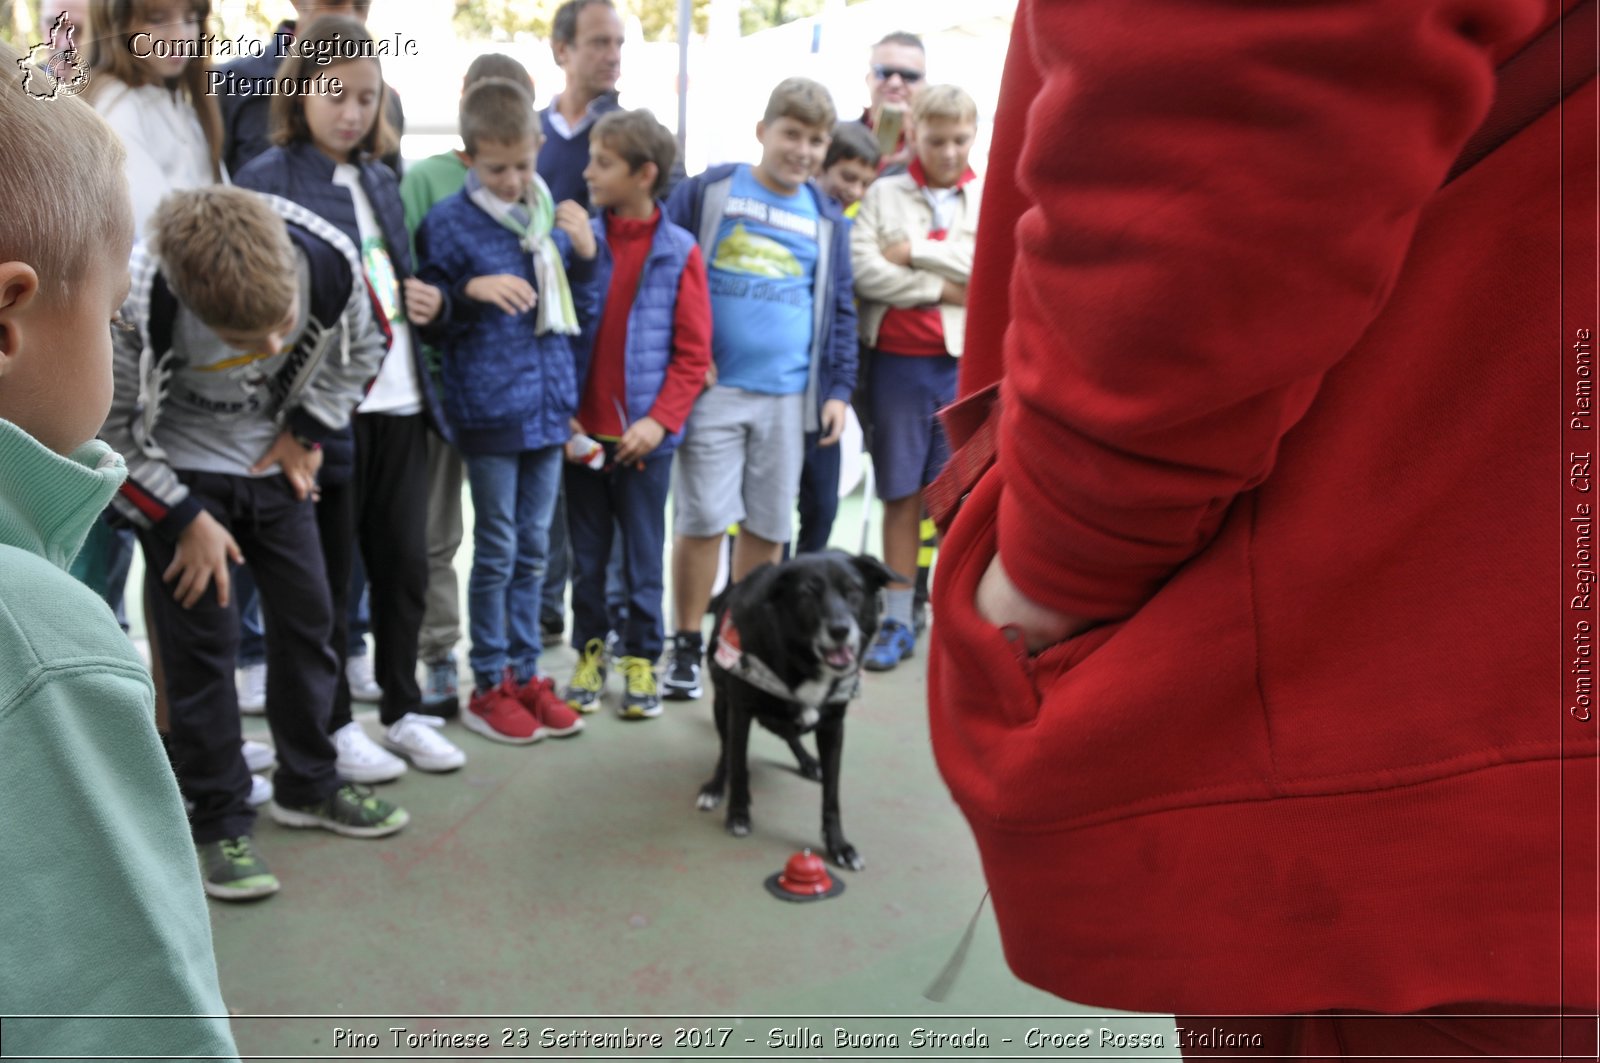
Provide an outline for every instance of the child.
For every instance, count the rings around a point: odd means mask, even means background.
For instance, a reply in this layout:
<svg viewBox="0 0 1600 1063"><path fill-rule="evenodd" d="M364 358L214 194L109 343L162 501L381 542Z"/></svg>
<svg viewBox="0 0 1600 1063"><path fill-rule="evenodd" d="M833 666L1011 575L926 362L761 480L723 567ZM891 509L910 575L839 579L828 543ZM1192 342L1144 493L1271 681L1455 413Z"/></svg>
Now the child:
<svg viewBox="0 0 1600 1063"><path fill-rule="evenodd" d="M574 644L583 653L566 693L567 703L585 712L595 710L605 681L606 590L614 527L620 530L627 618L619 636L625 691L619 710L624 719L650 718L661 713L654 668L663 646L662 605L666 498L674 449L711 363L711 313L704 266L694 236L663 217L657 204L677 154L673 136L647 111L618 111L602 116L590 134L590 160L584 172L592 203L604 210L592 223L598 248L594 287L604 296L581 352L588 357L576 427L604 446L605 464L600 470L577 462L567 465L566 486L574 561Z"/></svg>
<svg viewBox="0 0 1600 1063"><path fill-rule="evenodd" d="M222 126L216 97L206 93L207 60L191 57L211 14L210 0L93 0L90 7L93 38L90 50L91 74L85 97L118 134L127 150L126 169L133 198L134 239L144 239L147 221L162 198L171 191L209 184L221 179Z"/></svg>
<svg viewBox="0 0 1600 1063"><path fill-rule="evenodd" d="M739 521L732 576L738 580L761 563L778 561L788 539L801 475L805 432L821 430L820 446L834 446L843 431L848 400L855 383L857 356L849 249L843 215L810 178L823 159L836 115L831 99L821 84L793 77L775 87L756 133L763 149L760 163L719 166L678 185L667 206L668 218L695 234L707 262L713 317L714 383L695 405L674 470L675 538L672 562L676 629L672 668L662 683L664 697L681 700L700 696L701 624L715 579L724 530Z"/></svg>
<svg viewBox="0 0 1600 1063"><path fill-rule="evenodd" d="M858 212L860 200L876 177L881 153L876 139L861 123L847 122L836 126L822 165L819 181L822 188L840 207L846 218L854 220Z"/></svg>
<svg viewBox="0 0 1600 1063"><path fill-rule="evenodd" d="M358 20L329 15L309 23L278 75L287 81L320 76L343 85L341 94L280 95L273 100L273 136L277 144L248 163L235 178L240 186L281 195L323 216L360 249L365 279L382 314L375 326L388 337L388 353L353 417L354 469L348 483L324 482L319 523L337 603L332 645L342 657L347 647L347 615L339 598L348 586L353 541L357 541L369 575L382 741L381 748L352 717L349 687L341 678L331 721L343 776L362 783L388 781L406 771L406 761L423 771L451 771L465 763L465 754L438 731L444 720L423 714L416 672L418 638L427 590L427 450L429 430L446 431L412 322L427 323L439 305L437 292L410 276L410 245L396 179L375 157L384 153L391 136L380 112L385 93L379 62L373 58L340 59L323 67L318 57L372 41Z"/></svg>
<svg viewBox="0 0 1600 1063"><path fill-rule="evenodd" d="M795 545L796 553L816 552L828 547L838 509L841 453L839 445L822 446L819 432L807 432L805 439L805 451L798 501L799 530ZM877 175L879 148L876 138L860 123L848 122L836 125L820 170L818 184L841 210L848 224L855 217L861 196Z"/></svg>
<svg viewBox="0 0 1600 1063"><path fill-rule="evenodd" d="M460 106L460 132L472 167L462 191L434 206L415 235L423 279L441 289L442 307L428 334L440 344L446 410L466 464L475 522L468 609L474 689L462 722L490 739L516 744L576 734L584 722L555 692L551 679L539 677L538 592L545 568L549 529L561 471L561 456L578 403L574 343L593 308L592 262L597 249L586 211L571 200L556 206L535 170L540 137L529 94L521 84L490 77L469 89Z"/></svg>
<svg viewBox="0 0 1600 1063"><path fill-rule="evenodd" d="M439 434L431 434L428 441L427 466L428 505L427 544L429 567L426 607L419 637L418 653L426 674L422 697L423 709L440 716L455 717L459 712L458 663L454 649L460 640L460 598L454 559L464 533L461 499L464 482L464 465L459 451ZM413 235L432 206L462 189L469 168L465 153L456 149L431 156L408 167L400 185L407 230ZM523 65L505 54L489 53L474 58L463 79L462 94L484 77L501 77L526 86L531 96L534 82ZM431 372L437 380L439 355L431 346L423 348Z"/></svg>
<svg viewBox="0 0 1600 1063"><path fill-rule="evenodd" d="M0 888L0 935L7 957L0 969L0 1013L57 1017L6 1021L5 1050L19 1056L171 1056L237 1058L220 993L199 874L185 838L181 800L154 725L154 693L148 673L104 602L64 571L127 472L117 454L94 437L111 397L109 324L127 290L132 214L117 137L83 102L62 97L41 105L12 80L0 90L0 146L8 159L52 159L52 167L7 166L0 175L0 324L0 747L6 751L0 770ZM0 41L0 67L16 70L19 52ZM193 1017L154 1022L113 1016L151 1013Z"/></svg>
<svg viewBox="0 0 1600 1063"><path fill-rule="evenodd" d="M976 106L969 94L954 86L930 86L917 97L910 116L914 157L906 173L879 178L866 193L850 239L856 290L862 302L862 339L872 350L869 384L872 431L871 452L879 496L884 502L883 545L885 564L899 572L915 571L921 542L922 490L941 470L950 453L936 411L953 401L965 323L965 293L973 256L982 184L967 164L976 129ZM913 587L908 584L891 584L885 594L885 619L862 665L870 670L890 670L914 652Z"/></svg>
<svg viewBox="0 0 1600 1063"><path fill-rule="evenodd" d="M183 793L192 804L191 828L205 866L206 892L222 900L248 899L276 892L279 884L253 849L248 773L239 747L240 725L232 676L239 637L238 612L231 607L229 564L248 558L256 574L267 625L270 679L266 712L279 757L270 814L279 823L366 838L393 834L409 821L406 812L341 782L327 731L338 661L327 645L333 618L312 503L325 440L342 425L381 356L354 247L332 226L295 204L223 186L169 195L152 219L152 242L137 249L132 262L131 330L116 336L116 394L102 435L129 456L130 476L117 499L118 509L138 526L169 703L169 748Z"/></svg>

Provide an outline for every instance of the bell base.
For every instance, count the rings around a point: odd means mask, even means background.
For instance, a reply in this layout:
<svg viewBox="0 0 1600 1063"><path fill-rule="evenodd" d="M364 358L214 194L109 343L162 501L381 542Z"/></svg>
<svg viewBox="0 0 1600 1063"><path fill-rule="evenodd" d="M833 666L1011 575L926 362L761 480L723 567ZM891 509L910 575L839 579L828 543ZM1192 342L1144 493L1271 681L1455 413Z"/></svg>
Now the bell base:
<svg viewBox="0 0 1600 1063"><path fill-rule="evenodd" d="M827 890L815 893L797 893L785 888L782 881L784 877L783 872L776 872L765 880L766 889L774 896L782 900L797 903L806 903L830 898L838 895L844 891L845 883L837 876L830 876L832 884Z"/></svg>

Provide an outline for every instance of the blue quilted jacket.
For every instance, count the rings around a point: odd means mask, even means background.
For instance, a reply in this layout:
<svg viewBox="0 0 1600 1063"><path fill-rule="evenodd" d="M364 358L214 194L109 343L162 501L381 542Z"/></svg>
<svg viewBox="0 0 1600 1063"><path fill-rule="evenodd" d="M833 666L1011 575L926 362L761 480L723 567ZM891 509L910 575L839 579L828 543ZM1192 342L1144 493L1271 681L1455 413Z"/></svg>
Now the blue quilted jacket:
<svg viewBox="0 0 1600 1063"><path fill-rule="evenodd" d="M667 369L673 355L674 323L680 281L690 253L697 243L692 234L671 222L663 209L629 314L624 359L626 390L625 422L630 424L649 413L665 381ZM586 381L593 348L612 278L613 258L607 241L604 214L590 220L599 248L594 267L594 284L597 297L596 313L586 322L579 347L579 382ZM666 436L652 456L671 452L682 438L682 429Z"/></svg>
<svg viewBox="0 0 1600 1063"><path fill-rule="evenodd" d="M518 237L470 200L465 190L436 203L418 228L415 239L421 279L440 288L445 302L440 314L422 333L440 350L445 412L463 454L510 454L564 443L571 435L570 424L579 400L577 356L583 337L535 333L536 312L511 315L491 303L481 302L465 294L465 285L476 277L511 273L537 288L530 254L522 248ZM566 266L580 325L589 331L597 309L593 262L576 258L566 235L558 230L553 234Z"/></svg>

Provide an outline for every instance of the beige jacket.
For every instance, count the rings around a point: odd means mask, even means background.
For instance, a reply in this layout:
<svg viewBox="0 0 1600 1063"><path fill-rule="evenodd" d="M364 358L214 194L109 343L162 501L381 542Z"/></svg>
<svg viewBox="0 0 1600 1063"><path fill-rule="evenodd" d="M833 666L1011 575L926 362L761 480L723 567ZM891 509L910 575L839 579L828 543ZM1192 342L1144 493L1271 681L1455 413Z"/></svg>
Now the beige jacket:
<svg viewBox="0 0 1600 1063"><path fill-rule="evenodd" d="M859 308L860 333L864 342L874 346L885 314L890 307L909 308L938 304L944 279L964 285L970 278L983 182L977 178L962 186L945 241L937 241L926 238L933 224L933 209L909 173L879 178L868 188L851 231L851 257ZM948 351L958 357L962 351L966 315L964 306L939 305ZM880 248L908 238L911 245L911 267L903 267L885 260Z"/></svg>

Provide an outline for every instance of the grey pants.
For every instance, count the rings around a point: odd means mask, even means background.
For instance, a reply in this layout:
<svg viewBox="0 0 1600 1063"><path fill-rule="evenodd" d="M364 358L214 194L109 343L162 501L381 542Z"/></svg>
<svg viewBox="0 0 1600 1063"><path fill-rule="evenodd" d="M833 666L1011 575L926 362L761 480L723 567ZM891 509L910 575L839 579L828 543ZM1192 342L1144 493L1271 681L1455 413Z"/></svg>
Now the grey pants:
<svg viewBox="0 0 1600 1063"><path fill-rule="evenodd" d="M427 448L427 475L428 507L426 532L429 573L424 617L419 637L418 656L426 664L436 664L446 659L461 639L460 589L453 561L464 535L462 500L465 472L465 465L459 452L435 433L429 432Z"/></svg>

